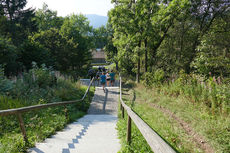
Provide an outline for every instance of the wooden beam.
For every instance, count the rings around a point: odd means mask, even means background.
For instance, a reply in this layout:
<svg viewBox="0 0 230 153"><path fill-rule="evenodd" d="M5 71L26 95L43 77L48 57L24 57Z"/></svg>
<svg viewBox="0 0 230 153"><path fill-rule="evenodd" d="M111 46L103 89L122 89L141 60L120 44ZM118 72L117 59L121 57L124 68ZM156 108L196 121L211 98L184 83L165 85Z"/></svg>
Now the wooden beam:
<svg viewBox="0 0 230 153"><path fill-rule="evenodd" d="M132 117L128 116L127 125L127 142L130 143L131 141L131 118Z"/></svg>
<svg viewBox="0 0 230 153"><path fill-rule="evenodd" d="M122 91L121 83L120 84L120 99L122 107L122 108L126 110L129 118L128 119L128 126L130 121L131 122L131 119L140 131L143 136L151 148L154 153L175 153L177 152L173 150L170 145L163 140L154 130L137 115L134 111L123 102L122 98L121 89ZM131 132L132 131L127 130L127 140L128 142L128 135L132 136L131 135ZM130 130L131 130L131 123L130 124ZM121 81L121 77L120 76L120 81ZM130 133L129 135L128 133L129 131ZM131 140L131 137L130 138Z"/></svg>
<svg viewBox="0 0 230 153"><path fill-rule="evenodd" d="M28 143L27 134L26 136L26 131L23 119L21 113L17 113L18 118L20 127L23 137L24 141L27 143Z"/></svg>
<svg viewBox="0 0 230 153"><path fill-rule="evenodd" d="M124 118L124 107L122 105L122 118Z"/></svg>

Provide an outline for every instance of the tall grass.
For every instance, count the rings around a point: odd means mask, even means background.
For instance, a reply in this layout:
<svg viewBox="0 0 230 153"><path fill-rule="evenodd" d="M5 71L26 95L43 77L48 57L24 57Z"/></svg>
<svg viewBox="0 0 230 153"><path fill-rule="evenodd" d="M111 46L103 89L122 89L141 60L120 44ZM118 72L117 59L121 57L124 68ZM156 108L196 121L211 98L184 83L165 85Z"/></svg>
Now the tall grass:
<svg viewBox="0 0 230 153"><path fill-rule="evenodd" d="M202 103L206 105L212 113L214 115L215 113L228 114L230 113L230 90L227 90L230 88L230 84L229 83L225 83L223 79L221 81L220 76L217 80L215 76L206 77L194 74L187 74L182 71L177 75L173 75L173 76L167 78L161 73L159 74L160 71L157 71L153 74L146 74L144 77L143 83L144 83L146 87L155 87L161 92L175 96L183 95L190 99L191 103Z"/></svg>
<svg viewBox="0 0 230 153"><path fill-rule="evenodd" d="M131 85L127 81L123 87L123 99L127 105L128 105L146 122L161 136L175 148L179 152L204 152L204 150L195 143L198 143L193 140L193 136L198 136L196 135L190 135L186 132L181 124L175 120L168 114L164 112L161 108L168 110L183 121L187 123L191 128L195 132L203 137L206 142L218 153L228 153L230 149L230 144L229 146L230 138L230 114L217 113L219 110L219 108L215 109L216 111L214 116L212 113L212 108L205 103L200 102L199 99L204 93L201 95L197 95L198 98L196 102L191 96L192 90L201 90L199 89L190 89L185 91L181 90L176 86L174 83L170 84L165 83L165 87L160 83L151 88L147 88L141 84ZM122 119L118 124L119 135L122 139L122 143L123 143L121 152L141 152L138 147L132 146L132 148L125 142L126 126L126 122ZM145 148L148 145L143 141L142 137L136 136L139 134L141 135L138 130L136 131L132 129L134 131L133 136L135 140L131 145L134 145L139 142L143 143L141 147ZM211 98L210 91L207 91L208 98ZM132 102L134 94L136 98ZM135 89L135 94L132 93ZM167 87L172 86L169 88Z"/></svg>

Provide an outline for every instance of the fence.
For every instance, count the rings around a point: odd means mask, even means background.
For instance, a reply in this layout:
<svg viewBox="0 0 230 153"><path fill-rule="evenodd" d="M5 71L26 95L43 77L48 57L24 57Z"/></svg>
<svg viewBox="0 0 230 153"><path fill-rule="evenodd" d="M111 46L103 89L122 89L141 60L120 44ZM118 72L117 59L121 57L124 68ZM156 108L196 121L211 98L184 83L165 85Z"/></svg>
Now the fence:
<svg viewBox="0 0 230 153"><path fill-rule="evenodd" d="M0 116L15 115L18 117L20 128L25 142L27 143L28 141L26 133L26 131L24 123L22 116L22 113L28 112L29 111L42 109L50 107L59 106L64 106L65 110L65 113L66 119L68 114L67 113L68 111L66 105L71 104L77 103L78 102L82 102L86 97L88 93L88 98L90 98L89 92L90 90L90 88L94 80L94 78L93 78L88 86L88 87L85 93L81 99L80 100L68 101L57 102L53 103L37 105L26 107L19 108L15 109L11 109L5 110L0 111Z"/></svg>
<svg viewBox="0 0 230 153"><path fill-rule="evenodd" d="M154 153L175 153L175 152L160 136L150 127L129 107L123 102L122 97L122 78L120 77L120 105L122 112L122 118L124 118L124 110L128 111L127 112L128 117L127 126L127 142L130 142L131 140L131 121L135 122L134 123L140 131L143 136L151 148Z"/></svg>

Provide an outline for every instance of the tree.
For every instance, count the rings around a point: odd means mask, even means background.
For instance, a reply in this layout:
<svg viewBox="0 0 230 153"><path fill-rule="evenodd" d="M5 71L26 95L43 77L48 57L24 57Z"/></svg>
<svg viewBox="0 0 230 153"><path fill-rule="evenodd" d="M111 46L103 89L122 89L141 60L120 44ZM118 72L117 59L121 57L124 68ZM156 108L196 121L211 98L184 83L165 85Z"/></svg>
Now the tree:
<svg viewBox="0 0 230 153"><path fill-rule="evenodd" d="M230 14L226 16L219 17L214 20L212 25L210 28L210 32L206 33L203 37L200 44L197 48L198 53L197 54L194 60L190 65L192 69L195 69L195 71L201 74L208 76L210 72L214 75L228 77L230 73L230 49L229 51L230 45L229 43L230 39Z"/></svg>
<svg viewBox="0 0 230 153"><path fill-rule="evenodd" d="M135 15L135 1L129 1L131 2L126 1L122 0L124 1L115 1L116 5L114 9L112 9L109 13L109 17L110 17L109 21L112 26L114 30L114 37L113 39L114 45L118 50L118 58L120 62L121 67L125 66L125 69L122 69L128 72L129 74L133 74L133 72L135 72L137 77L137 81L139 82L140 71L140 53L138 49L134 49L137 47L140 47L140 30L138 27L138 20L136 20ZM120 61L127 61L124 63L137 63L137 68L135 69L131 68L130 65L126 65ZM127 59L127 58L123 60L123 58L127 57L125 54L127 53L131 57ZM131 58L135 56L132 56L132 55L136 55L137 58Z"/></svg>
<svg viewBox="0 0 230 153"><path fill-rule="evenodd" d="M42 9L38 9L36 12L36 19L39 30L43 31L52 28L60 29L63 23L64 19L65 18L59 17L57 15L57 11L53 11L49 9L47 4L44 3Z"/></svg>
<svg viewBox="0 0 230 153"><path fill-rule="evenodd" d="M111 25L109 24L107 24L107 42L105 46L105 51L107 56L105 57L107 57L107 61L114 62L116 65L116 70L118 70L118 59L117 55L118 53L117 49L114 45L112 39L113 41L114 35L114 30L113 30Z"/></svg>
<svg viewBox="0 0 230 153"><path fill-rule="evenodd" d="M190 19L194 26L193 28L195 33L195 37L193 41L191 56L189 57L189 61L186 66L186 71L189 72L191 71L190 66L191 62L193 61L196 56L198 50L197 49L198 45L199 46L204 35L209 32L210 28L215 20L215 19L219 17L224 16L229 12L229 7L230 5L228 1L226 0L217 0L219 1L205 0L200 1L198 0L190 0L191 9L190 10L190 14L191 18Z"/></svg>
<svg viewBox="0 0 230 153"><path fill-rule="evenodd" d="M118 52L117 56L123 69L132 70L128 73L135 72L137 80L138 82L141 72L154 71L159 68L167 72L166 74L169 75L174 72L178 72L182 69L188 73L192 72L194 67L190 65L200 55L199 51L207 54L208 47L212 53L217 50L218 45L214 45L207 41L207 35L211 37L213 41L217 38L217 34L213 34L213 23L217 24L220 21L219 18L225 18L227 20L229 12L229 2L226 0L215 1L207 0L169 0L165 1L159 0L154 1L144 0L118 0L120 1L113 0L115 7L109 12L109 21L112 25L114 32L112 41L114 46L117 48ZM130 60L135 66L135 68L129 69L127 64L131 64ZM205 41L206 49L200 50L201 41L203 47ZM219 48L222 52L226 52L226 47ZM222 59L226 63L229 61L222 58L218 58L216 62ZM222 38L227 38L228 33L221 35ZM212 59L209 55L208 58ZM219 26L217 29L221 29ZM213 48L216 48L212 51Z"/></svg>
<svg viewBox="0 0 230 153"><path fill-rule="evenodd" d="M5 73L7 76L14 75L16 74L18 67L18 65L16 61L17 59L16 48L10 40L10 39L5 38L0 35L0 65L3 66Z"/></svg>
<svg viewBox="0 0 230 153"><path fill-rule="evenodd" d="M33 19L34 15L35 17L34 10L30 8L28 9L24 9L24 8L26 5L26 0L1 0L0 3L1 9L0 9L2 14L7 18L7 28L4 32L4 35L8 35L11 39L12 38L13 43L17 45L21 44L24 39L26 39L29 34L30 33L37 30L36 23Z"/></svg>
<svg viewBox="0 0 230 153"><path fill-rule="evenodd" d="M52 66L54 69L59 70L63 72L68 72L71 68L71 61L69 60L71 52L70 52L69 48L76 48L76 45L72 45L71 40L70 41L62 36L57 29L53 28L51 28L51 29L43 31L38 32L40 33L35 33L34 35L30 37L30 41L34 44L38 43L40 44L36 44L48 50L48 53L44 53L44 54L48 55L48 61L47 61L44 63L48 65L46 66ZM71 45L71 47L67 46L70 45Z"/></svg>
<svg viewBox="0 0 230 153"><path fill-rule="evenodd" d="M130 1L123 0L119 1L113 1L116 5L114 9L111 10L110 14L110 20L112 25L115 32L113 42L114 40L114 44L118 49L118 53L132 50L133 54L133 59L137 66L136 70L136 76L138 83L140 78L141 60L144 52L145 58L145 71L149 70L148 69L148 56L150 55L152 58L149 65L151 69L156 63L156 57L157 51L166 37L169 30L173 25L176 18L183 10L187 8L188 1L184 0L183 1L173 0L169 2L161 1L152 1L142 0L138 1L132 0ZM119 57L123 58L126 56L121 56ZM126 48L127 50L123 49Z"/></svg>
<svg viewBox="0 0 230 153"><path fill-rule="evenodd" d="M19 60L21 64L22 63L25 69L25 70L30 71L28 70L32 69L32 62L36 62L39 67L43 64L47 65L48 66L52 66L51 62L50 61L51 56L49 50L47 49L42 45L38 42L34 42L27 40L23 42L23 43L20 47L19 51L18 52L18 62Z"/></svg>
<svg viewBox="0 0 230 153"><path fill-rule="evenodd" d="M75 63L73 67L72 67L76 73L79 73L76 75L80 75L80 73L86 73L83 71L83 67L87 68L89 66L91 58L91 54L90 49L94 48L93 47L93 39L92 28L93 27L89 26L89 22L85 16L81 15L73 15L67 17L64 22L61 28L60 32L63 37L69 40L70 40L75 44L77 44L76 49L74 52L76 56L72 56L72 63Z"/></svg>
<svg viewBox="0 0 230 153"><path fill-rule="evenodd" d="M174 72L178 72L182 69L188 73L192 72L194 67L191 65L196 57L200 55L200 51L199 47L207 35L212 31L213 23L217 24L221 21L217 18L225 18L225 20L230 17L225 17L228 11L226 9L227 3L223 3L223 1L215 2L217 1L189 1L189 7L179 14L174 22L173 26L169 30L165 40L161 45L157 53L157 65L155 66L162 68L170 74L170 73Z"/></svg>
<svg viewBox="0 0 230 153"><path fill-rule="evenodd" d="M97 48L104 48L106 46L107 42L108 33L106 28L105 26L101 26L101 27L94 29L93 30L93 36L96 49Z"/></svg>

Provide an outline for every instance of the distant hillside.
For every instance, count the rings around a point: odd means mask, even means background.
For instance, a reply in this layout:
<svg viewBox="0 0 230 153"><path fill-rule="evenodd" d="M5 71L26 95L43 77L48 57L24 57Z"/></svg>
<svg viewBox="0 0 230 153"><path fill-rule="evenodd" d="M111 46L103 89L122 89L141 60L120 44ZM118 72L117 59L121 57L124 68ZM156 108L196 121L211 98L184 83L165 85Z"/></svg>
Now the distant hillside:
<svg viewBox="0 0 230 153"><path fill-rule="evenodd" d="M90 25L94 27L95 28L97 28L103 25L105 26L107 24L108 18L107 16L102 16L94 14L86 14L88 15L84 15L89 19L90 23Z"/></svg>

